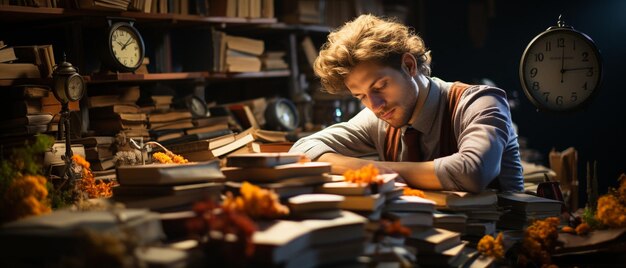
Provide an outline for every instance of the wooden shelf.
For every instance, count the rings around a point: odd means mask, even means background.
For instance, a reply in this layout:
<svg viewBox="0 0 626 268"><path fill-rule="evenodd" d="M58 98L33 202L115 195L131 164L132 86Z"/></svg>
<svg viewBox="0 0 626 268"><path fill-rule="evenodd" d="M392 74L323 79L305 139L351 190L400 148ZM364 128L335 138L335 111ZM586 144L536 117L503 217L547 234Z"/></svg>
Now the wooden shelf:
<svg viewBox="0 0 626 268"><path fill-rule="evenodd" d="M197 15L167 14L146 13L130 11L115 11L75 9L33 7L6 5L0 5L0 21L24 21L46 19L66 18L79 17L112 16L133 18L139 21L146 21L176 23L180 22L195 23L222 24L272 24L277 22L277 18L248 18L226 17L210 17Z"/></svg>
<svg viewBox="0 0 626 268"><path fill-rule="evenodd" d="M95 84L96 83L127 82L155 81L166 80L176 80L199 79L203 79L208 76L208 72L182 72L180 73L161 73L139 74L128 73L106 74L96 74L88 76L84 76L87 83Z"/></svg>
<svg viewBox="0 0 626 268"><path fill-rule="evenodd" d="M106 74L96 74L88 76L84 76L86 82L91 84L102 83L127 82L157 81L168 80L185 80L196 79L219 80L245 79L260 78L287 77L291 74L289 70L279 70L277 71L249 72L241 73L220 73L198 72L165 73L136 74L130 73Z"/></svg>
<svg viewBox="0 0 626 268"><path fill-rule="evenodd" d="M288 70L277 70L275 71L252 72L236 73L209 73L206 78L209 80L218 80L239 79L263 78L282 77L288 77L292 73Z"/></svg>

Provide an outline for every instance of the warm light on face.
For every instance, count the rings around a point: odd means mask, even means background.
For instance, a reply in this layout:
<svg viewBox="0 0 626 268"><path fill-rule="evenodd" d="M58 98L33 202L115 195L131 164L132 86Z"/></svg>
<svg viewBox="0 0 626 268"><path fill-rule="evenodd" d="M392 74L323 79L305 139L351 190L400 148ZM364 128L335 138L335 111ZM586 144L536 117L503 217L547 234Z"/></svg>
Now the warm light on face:
<svg viewBox="0 0 626 268"><path fill-rule="evenodd" d="M395 127L400 127L406 124L410 118L413 112L417 98L417 89L415 84L410 82L410 78L401 72L391 67L381 65L367 62L356 65L346 77L344 81L347 87L355 98L359 99L363 104L380 118Z"/></svg>

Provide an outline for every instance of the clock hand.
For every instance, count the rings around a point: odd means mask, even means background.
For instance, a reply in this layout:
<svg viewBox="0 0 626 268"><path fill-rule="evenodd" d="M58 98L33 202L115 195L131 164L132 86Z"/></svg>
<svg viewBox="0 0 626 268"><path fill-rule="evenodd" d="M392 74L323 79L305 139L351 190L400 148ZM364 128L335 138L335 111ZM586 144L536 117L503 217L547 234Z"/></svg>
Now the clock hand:
<svg viewBox="0 0 626 268"><path fill-rule="evenodd" d="M131 43L132 39L132 38L129 37L129 38L126 42L122 47L121 50L123 50Z"/></svg>
<svg viewBox="0 0 626 268"><path fill-rule="evenodd" d="M563 45L562 47L562 51L561 64L562 62L561 69L561 83L563 83L564 82L563 77L564 72L565 74L564 63L564 51L565 49Z"/></svg>

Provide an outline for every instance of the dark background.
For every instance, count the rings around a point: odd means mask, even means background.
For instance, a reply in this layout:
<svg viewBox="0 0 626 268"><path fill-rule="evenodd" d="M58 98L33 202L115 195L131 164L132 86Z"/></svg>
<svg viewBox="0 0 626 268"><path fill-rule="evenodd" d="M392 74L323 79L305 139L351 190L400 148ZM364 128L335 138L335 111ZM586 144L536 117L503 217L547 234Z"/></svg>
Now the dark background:
<svg viewBox="0 0 626 268"><path fill-rule="evenodd" d="M536 153L524 156L536 163L548 165L548 155L552 147L561 152L572 145L578 152L578 171L580 195L585 200L587 162L597 161L599 193L606 193L608 187L617 185L616 179L625 171L626 135L626 89L620 86L626 73L624 66L626 58L626 1L550 1L540 0L518 1L473 0L469 1L421 1L415 5L407 20L424 39L433 56L433 75L448 81L476 82L484 78L490 79L499 87L507 91L509 98L518 103L512 110L513 121L517 124L522 144ZM604 75L598 94L590 105L583 110L564 114L539 113L523 93L518 73L521 56L528 43L539 33L556 24L559 14L563 14L566 23L590 36L600 50L603 60Z"/></svg>

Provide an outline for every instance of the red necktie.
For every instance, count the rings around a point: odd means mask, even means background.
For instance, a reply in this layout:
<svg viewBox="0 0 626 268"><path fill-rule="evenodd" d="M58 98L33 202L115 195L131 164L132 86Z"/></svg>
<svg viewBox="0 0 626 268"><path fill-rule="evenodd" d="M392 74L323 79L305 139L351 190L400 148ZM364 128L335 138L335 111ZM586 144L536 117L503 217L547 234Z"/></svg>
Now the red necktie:
<svg viewBox="0 0 626 268"><path fill-rule="evenodd" d="M419 162L423 161L422 153L420 147L420 137L422 133L411 127L408 127L404 134L404 141L407 147L407 157L406 161L413 162Z"/></svg>

